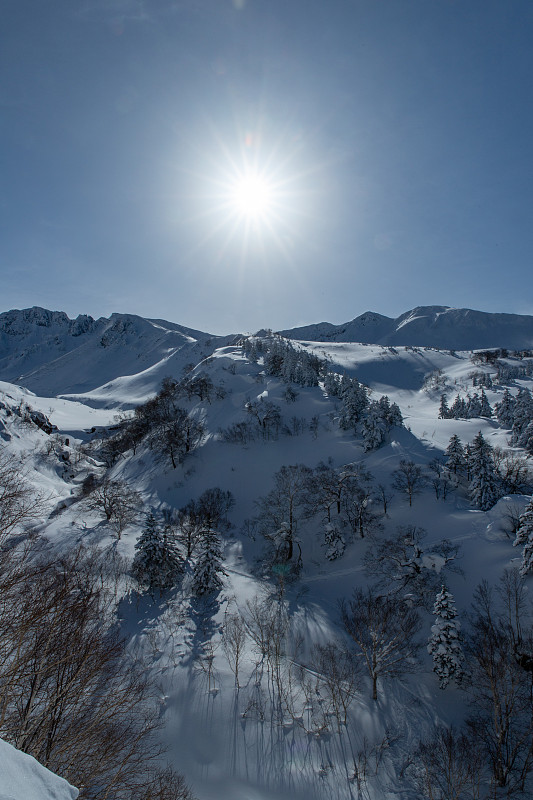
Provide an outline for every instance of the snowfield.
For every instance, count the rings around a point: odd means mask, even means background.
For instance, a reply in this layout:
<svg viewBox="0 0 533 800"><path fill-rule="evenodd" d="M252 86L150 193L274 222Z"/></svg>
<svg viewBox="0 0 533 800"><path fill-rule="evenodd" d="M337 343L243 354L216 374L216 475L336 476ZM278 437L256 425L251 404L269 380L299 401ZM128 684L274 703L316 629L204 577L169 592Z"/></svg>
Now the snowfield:
<svg viewBox="0 0 533 800"><path fill-rule="evenodd" d="M375 581L366 568L371 548L396 535L399 527L424 529L422 565L451 591L463 626L477 585L484 580L495 586L506 569L520 565L521 551L514 547L509 518L522 512L532 496L528 492L503 496L487 511L473 507L464 482L443 498L429 481L411 500L392 486L401 461L413 461L429 475L430 463L442 458L453 433L466 445L480 432L492 447L507 449L510 432L493 418L438 419L442 393L452 400L481 390L472 386L472 372L495 373L494 365L474 363L469 351L324 341L292 341L293 346L327 361L329 369L368 385L372 401L384 394L401 409L405 427L393 426L381 447L365 452L360 434L339 428L340 399L329 395L324 386L294 386L296 398L286 399L287 384L278 376L266 375L263 360L249 361L236 339L221 341L170 329L154 321L145 333L155 354L153 362L134 371L131 351L112 344L112 371L99 350L85 345L87 358L67 380L75 352L34 368L31 390L6 381L0 383L0 442L16 460L22 458L28 479L47 496L48 512L38 523L38 532L58 554L81 542L133 560L145 516L125 528L119 538L109 522L80 503L82 481L91 473L125 482L141 496L144 512L169 515L214 486L231 493L235 502L229 513L231 528L221 534L224 574L221 592L201 597L190 596L195 559L189 559L180 585L160 593L139 593L131 578L125 578L116 611L131 654L143 662L154 683L168 759L181 772L199 800L398 800L418 797L402 776L419 739L429 734L436 722L461 725L468 711L464 692L453 684L441 690L426 646L434 620L431 605L420 610L420 665L394 678L378 678L378 701L372 700L370 679L363 669L343 723L331 712L312 647L348 641L341 623L339 602ZM304 465L314 470L321 462L335 469L354 464L372 473L369 503L377 524L362 537L346 535L345 553L333 561L325 559L324 526L319 516L299 518L295 540L302 553L302 569L294 582L260 565L266 541L248 521L258 514L256 501L271 492L275 474L286 465ZM182 378L184 366L192 361L189 375L207 375L220 391L208 399L184 398L181 404L205 429L200 442L175 468L145 444L125 451L110 465L90 446L117 424L116 413L132 416L134 407L156 396L164 377ZM11 771L0 777L0 798L75 798L76 792L60 781L48 783L44 771L26 772L30 759L2 743L0 757ZM287 431L239 443L225 440L224 431L250 417L245 404L256 402L278 405ZM280 658L272 660L260 647L256 612L260 604L280 610ZM238 685L224 637L228 618L237 615L245 622ZM45 415L57 430L50 435L28 420L20 410L28 406ZM459 548L453 571L447 569L437 547L443 538ZM503 387L495 383L484 391L491 406L502 399ZM533 387L530 376L514 381L511 392ZM386 514L376 486L382 485L388 496ZM161 337L171 341L166 355L161 353ZM28 773L27 783L12 783ZM525 578L529 597L532 577Z"/></svg>

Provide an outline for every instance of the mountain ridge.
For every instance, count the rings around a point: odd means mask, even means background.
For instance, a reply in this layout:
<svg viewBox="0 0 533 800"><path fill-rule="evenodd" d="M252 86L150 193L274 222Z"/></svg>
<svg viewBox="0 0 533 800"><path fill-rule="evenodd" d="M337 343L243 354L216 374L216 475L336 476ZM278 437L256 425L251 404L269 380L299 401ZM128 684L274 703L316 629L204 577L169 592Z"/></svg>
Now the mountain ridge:
<svg viewBox="0 0 533 800"><path fill-rule="evenodd" d="M236 333L218 336L161 319L151 319L132 314L112 313L109 318L83 315L70 319L66 313L36 307L0 313L0 380L21 385L42 396L77 395L92 391L121 377L153 372L152 376L178 375L187 364L209 356L213 349L236 341L244 334ZM387 347L406 346L429 347L441 350L471 350L493 348L520 350L533 348L533 316L484 312L440 306L418 306L394 319L370 310L340 326L325 322L277 332L292 340L338 343L360 343Z"/></svg>
<svg viewBox="0 0 533 800"><path fill-rule="evenodd" d="M277 331L280 335L293 339L312 341L351 342L389 346L427 346L442 349L471 350L500 347L515 350L533 348L533 316L479 311L471 309L442 306L418 306L395 318L368 311L348 322L337 325L325 322Z"/></svg>

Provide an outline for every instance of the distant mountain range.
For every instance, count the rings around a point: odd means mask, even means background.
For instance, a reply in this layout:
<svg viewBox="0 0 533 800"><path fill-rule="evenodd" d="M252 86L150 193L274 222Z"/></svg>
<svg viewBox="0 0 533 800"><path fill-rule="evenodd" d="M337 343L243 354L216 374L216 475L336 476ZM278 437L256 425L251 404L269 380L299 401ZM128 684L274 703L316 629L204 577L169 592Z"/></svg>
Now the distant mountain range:
<svg viewBox="0 0 533 800"><path fill-rule="evenodd" d="M108 318L95 319L83 314L72 320L65 313L34 307L30 309L8 311L0 314L0 380L19 384L42 396L83 393L126 375L138 375L141 383L143 374L150 372L150 379L179 374L189 362L197 363L218 347L233 343L241 335L216 336L166 321L125 314L113 314ZM372 312L367 312L351 321L338 326L325 322L278 332L290 339L325 342L356 342L389 346L425 346L440 349L468 350L501 347L516 350L533 348L533 316L489 313L441 306L417 307L395 319Z"/></svg>
<svg viewBox="0 0 533 800"><path fill-rule="evenodd" d="M336 325L325 322L278 332L289 338L309 341L356 342L389 346L427 346L439 349L471 350L497 347L518 350L533 348L533 316L501 313L489 313L466 309L460 309L441 306L422 306L406 312L395 319L373 312L367 312L344 324Z"/></svg>

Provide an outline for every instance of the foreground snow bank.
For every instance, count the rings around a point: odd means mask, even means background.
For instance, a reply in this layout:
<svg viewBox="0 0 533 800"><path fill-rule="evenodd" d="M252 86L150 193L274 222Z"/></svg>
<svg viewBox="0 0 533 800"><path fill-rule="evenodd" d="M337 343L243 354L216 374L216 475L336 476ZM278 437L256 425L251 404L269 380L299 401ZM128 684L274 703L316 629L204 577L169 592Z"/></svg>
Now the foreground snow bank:
<svg viewBox="0 0 533 800"><path fill-rule="evenodd" d="M79 792L66 781L46 769L32 757L18 750L0 738L0 800L75 800L78 796Z"/></svg>

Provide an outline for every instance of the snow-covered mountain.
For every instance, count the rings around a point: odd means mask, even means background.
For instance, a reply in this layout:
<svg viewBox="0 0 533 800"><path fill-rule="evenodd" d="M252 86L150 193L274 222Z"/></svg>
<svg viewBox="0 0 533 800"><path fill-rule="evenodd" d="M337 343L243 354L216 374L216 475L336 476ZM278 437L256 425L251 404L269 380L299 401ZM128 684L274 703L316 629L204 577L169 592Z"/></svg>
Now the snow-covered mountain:
<svg viewBox="0 0 533 800"><path fill-rule="evenodd" d="M167 374L176 373L188 362L197 363L204 349L208 347L215 336L161 320L151 320L128 314L112 314L110 318L94 319L84 314L71 321L65 313L34 307L29 309L11 311L0 314L0 379L22 385L41 395L68 393L81 393L95 388L119 376L137 374L149 368L161 372L159 381Z"/></svg>
<svg viewBox="0 0 533 800"><path fill-rule="evenodd" d="M0 380L21 385L41 396L69 395L84 398L97 405L123 404L132 405L145 395L145 388L158 386L166 375L178 376L187 364L195 365L217 348L238 341L239 335L216 336L171 322L126 314L116 314L96 320L83 314L72 320L65 313L34 307L30 309L8 311L0 314ZM394 319L370 311L341 326L324 323L281 331L282 336L296 340L336 343L362 343L386 346L416 346L440 349L469 350L496 347L520 350L533 348L533 317L513 314L493 314L465 309L432 306L413 309ZM124 380L129 384L125 393Z"/></svg>
<svg viewBox="0 0 533 800"><path fill-rule="evenodd" d="M422 306L406 312L395 319L372 312L367 312L344 324L334 325L326 322L280 331L283 336L298 340L332 342L356 342L394 346L426 346L441 349L469 350L498 347L517 350L533 348L533 316L512 314L482 312L469 309L460 309L441 306Z"/></svg>
<svg viewBox="0 0 533 800"><path fill-rule="evenodd" d="M80 542L120 561L125 572L116 591L116 619L133 658L143 664L153 686L169 762L185 776L199 800L362 800L416 800L420 795L407 780L405 768L421 737L430 737L435 722L462 727L469 710L468 686L441 689L427 645L434 621L431 596L420 608L420 664L410 664L405 674L379 677L377 701L372 699L370 678L363 668L343 719L328 693L327 670L317 657L317 646L355 647L341 624L338 601L375 584L372 557L398 544L399 533L414 534L415 551L386 580L406 580L394 596L418 604L419 573L432 589L446 582L465 624L475 588L483 579L496 588L506 570L522 564L523 549L512 547L517 521L531 500L533 440L533 358L527 353L472 354L467 347L477 327L476 346L488 347L489 322L493 347L524 348L527 317L514 333L507 324L513 315L484 315L438 308L411 311L395 321L375 314L361 317L352 336L369 341L415 330L430 331L418 346L337 341L327 325L298 330L303 339L288 341L272 335L214 337L167 322L126 315L95 321L37 309L1 315L0 447L47 501L34 529L53 555L67 553ZM132 563L152 512L162 526L192 504L215 487L233 498L228 523L217 532L223 568L220 587L206 599L193 590L200 553L182 551L184 576L161 596L143 591L133 581ZM276 502L277 477L291 475L325 479L311 484L313 497L295 507L294 551L302 556L296 574L286 581L290 562L265 566L265 549L287 536L287 518L271 519L267 529L256 520L259 508L267 515ZM474 501L467 470L448 468L446 451L453 435L469 446L480 433L497 458L499 489L484 507ZM97 506L87 506L87 491L103 480L135 493L142 508L119 531ZM274 656L261 638L261 618L272 607L285 627ZM238 681L226 636L230 620L241 620L244 640ZM424 478L411 498L397 478L403 464L412 464ZM174 379L165 383L167 404L156 407L163 377ZM444 335L461 328L465 339L454 345ZM404 425L387 418L394 403L400 409ZM458 569L446 567L448 554L458 553ZM144 415L126 411L147 402ZM336 481L344 494L327 494ZM117 408L127 409L118 424Z"/></svg>

